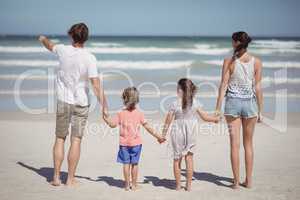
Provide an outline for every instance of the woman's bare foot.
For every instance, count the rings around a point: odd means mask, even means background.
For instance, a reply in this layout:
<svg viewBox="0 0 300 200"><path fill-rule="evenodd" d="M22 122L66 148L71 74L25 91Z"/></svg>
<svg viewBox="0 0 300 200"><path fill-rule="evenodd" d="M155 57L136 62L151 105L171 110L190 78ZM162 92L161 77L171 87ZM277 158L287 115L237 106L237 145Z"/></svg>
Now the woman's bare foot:
<svg viewBox="0 0 300 200"><path fill-rule="evenodd" d="M61 179L60 181L59 177L54 177L52 181L49 183L53 186L60 186L61 184Z"/></svg>
<svg viewBox="0 0 300 200"><path fill-rule="evenodd" d="M233 183L230 187L235 190L235 189L239 189L239 184L237 183Z"/></svg>
<svg viewBox="0 0 300 200"><path fill-rule="evenodd" d="M246 188L251 189L252 188L252 184L250 182L246 181L240 185Z"/></svg>
<svg viewBox="0 0 300 200"><path fill-rule="evenodd" d="M71 180L67 180L66 185L67 186L71 187L78 186L79 185L79 181L75 180L77 179L73 179Z"/></svg>
<svg viewBox="0 0 300 200"><path fill-rule="evenodd" d="M177 185L175 189L176 191L180 191L182 189L181 185Z"/></svg>

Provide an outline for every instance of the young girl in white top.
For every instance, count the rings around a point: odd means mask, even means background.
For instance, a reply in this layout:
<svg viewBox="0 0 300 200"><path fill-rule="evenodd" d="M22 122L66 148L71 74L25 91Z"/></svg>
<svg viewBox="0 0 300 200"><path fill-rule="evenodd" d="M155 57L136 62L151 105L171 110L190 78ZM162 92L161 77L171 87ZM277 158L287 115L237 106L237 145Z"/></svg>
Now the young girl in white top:
<svg viewBox="0 0 300 200"><path fill-rule="evenodd" d="M174 163L173 161L174 174L176 181L176 190L180 190L181 188L180 182L181 170L180 164L183 157L185 158L187 171L187 175L186 190L189 191L191 190L191 184L193 173L193 150L195 146L195 133L194 129L197 122L197 115L201 117L204 121L217 123L219 120L219 116L211 116L202 110L201 106L194 98L196 91L196 87L191 80L184 78L178 81L177 92L178 100L173 103L170 108L166 118L162 133L163 137L165 137L168 131L169 127L174 118L174 122L171 128L170 135L171 133L171 141L173 149Z"/></svg>

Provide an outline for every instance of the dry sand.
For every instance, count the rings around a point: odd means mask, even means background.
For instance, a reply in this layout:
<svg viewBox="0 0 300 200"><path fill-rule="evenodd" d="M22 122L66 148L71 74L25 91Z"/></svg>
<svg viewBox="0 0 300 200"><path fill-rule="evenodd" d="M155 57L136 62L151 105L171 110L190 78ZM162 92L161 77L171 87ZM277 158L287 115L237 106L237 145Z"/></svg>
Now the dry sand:
<svg viewBox="0 0 300 200"><path fill-rule="evenodd" d="M143 134L143 150L140 165L139 181L142 188L138 191L132 192L127 192L122 189L122 166L116 162L116 155L118 147L118 132L110 133L108 129L102 130L94 124L84 138L82 146L82 154L78 168L77 175L81 185L76 188L69 188L65 186L53 187L48 182L51 178L53 173L51 152L54 139L55 120L53 115L46 115L32 116L21 113L1 113L0 122L1 137L0 142L0 155L1 159L0 176L0 200L13 199L74 199L194 199L296 199L300 199L300 155L299 151L300 137L299 114L289 114L288 127L287 132L281 133L263 124L257 126L254 139L255 151L254 185L252 189L241 188L237 190L233 190L227 187L232 176L229 157L229 139L227 134L222 133L214 127L214 131L208 133L203 132L198 135L196 152L194 157L195 165L195 173L191 192L179 191L173 190L174 184L172 169L172 161L168 143L160 145L148 134ZM64 161L62 175L65 180L67 167ZM90 124L97 122L97 117L93 114L90 118ZM241 182L244 177L244 165L241 164ZM243 160L243 151L241 151L241 160ZM184 186L184 175L181 180ZM152 117L152 119L159 119L159 117Z"/></svg>

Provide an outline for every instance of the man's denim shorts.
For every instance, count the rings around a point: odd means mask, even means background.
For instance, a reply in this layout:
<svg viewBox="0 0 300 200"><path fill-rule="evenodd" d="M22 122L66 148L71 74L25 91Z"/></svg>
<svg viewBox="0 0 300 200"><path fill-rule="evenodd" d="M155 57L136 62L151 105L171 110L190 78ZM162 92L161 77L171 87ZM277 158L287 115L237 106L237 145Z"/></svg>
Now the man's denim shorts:
<svg viewBox="0 0 300 200"><path fill-rule="evenodd" d="M247 99L231 97L226 97L225 103L225 107L224 114L226 116L238 117L245 118L250 118L257 117L258 115L258 111L257 102L255 97L251 98L247 98Z"/></svg>

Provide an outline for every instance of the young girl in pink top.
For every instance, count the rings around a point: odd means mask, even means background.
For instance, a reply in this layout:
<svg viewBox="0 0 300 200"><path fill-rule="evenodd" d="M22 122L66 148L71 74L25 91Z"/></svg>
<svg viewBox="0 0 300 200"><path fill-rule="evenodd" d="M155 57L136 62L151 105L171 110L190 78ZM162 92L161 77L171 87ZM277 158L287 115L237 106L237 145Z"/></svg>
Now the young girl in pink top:
<svg viewBox="0 0 300 200"><path fill-rule="evenodd" d="M119 141L120 143L119 150L117 158L117 162L122 163L123 165L123 171L125 182L125 190L130 190L128 189L136 190L137 188L138 164L141 152L142 146L142 141L140 131L140 124L152 135L157 139L159 143L162 143L165 139L155 132L153 128L147 123L144 117L144 114L137 109L136 105L139 101L139 95L137 89L134 87L130 87L125 89L122 95L123 101L125 108L115 116L111 118L106 114L102 115L104 120L111 128L120 127L120 137ZM132 184L130 187L130 175L131 174Z"/></svg>

